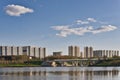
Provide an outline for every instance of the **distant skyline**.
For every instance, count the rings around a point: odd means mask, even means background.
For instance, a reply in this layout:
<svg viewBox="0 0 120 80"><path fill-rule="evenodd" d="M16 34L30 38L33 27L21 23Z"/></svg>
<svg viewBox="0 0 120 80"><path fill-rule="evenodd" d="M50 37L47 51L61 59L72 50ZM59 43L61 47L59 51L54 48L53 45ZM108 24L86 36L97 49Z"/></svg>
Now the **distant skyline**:
<svg viewBox="0 0 120 80"><path fill-rule="evenodd" d="M8 45L13 46L11 45L19 46L23 46L27 45L36 46L46 47L47 49L47 53L52 54L52 52L61 51L63 51L64 54L68 54L68 46L73 45L81 46L79 47L83 50L84 45L85 46L91 46L95 49L97 49L120 50L120 35L119 37L120 31L120 0L0 0L0 45Z"/></svg>

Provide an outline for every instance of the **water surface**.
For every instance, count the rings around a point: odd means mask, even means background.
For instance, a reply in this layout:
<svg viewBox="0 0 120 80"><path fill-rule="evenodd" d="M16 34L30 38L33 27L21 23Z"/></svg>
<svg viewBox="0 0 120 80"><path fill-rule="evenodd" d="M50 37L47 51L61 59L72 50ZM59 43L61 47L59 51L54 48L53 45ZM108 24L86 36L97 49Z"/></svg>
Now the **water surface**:
<svg viewBox="0 0 120 80"><path fill-rule="evenodd" d="M18 68L17 66L17 68L13 67L10 67L6 68L0 68L0 80L120 80L120 67L22 67Z"/></svg>

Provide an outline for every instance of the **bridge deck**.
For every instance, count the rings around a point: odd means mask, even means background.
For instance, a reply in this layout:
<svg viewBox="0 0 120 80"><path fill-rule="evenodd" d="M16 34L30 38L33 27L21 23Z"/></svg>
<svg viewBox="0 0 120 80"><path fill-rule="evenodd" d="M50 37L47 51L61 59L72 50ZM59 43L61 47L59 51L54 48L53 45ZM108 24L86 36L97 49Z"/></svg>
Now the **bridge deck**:
<svg viewBox="0 0 120 80"><path fill-rule="evenodd" d="M94 58L96 59L56 59L53 61L89 61L87 60L93 61L97 61L99 59Z"/></svg>

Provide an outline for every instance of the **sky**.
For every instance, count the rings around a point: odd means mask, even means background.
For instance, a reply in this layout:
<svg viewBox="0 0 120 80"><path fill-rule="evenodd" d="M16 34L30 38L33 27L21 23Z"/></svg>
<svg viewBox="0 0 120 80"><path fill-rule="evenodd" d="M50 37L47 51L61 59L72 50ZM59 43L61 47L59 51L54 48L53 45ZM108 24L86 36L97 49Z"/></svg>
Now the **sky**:
<svg viewBox="0 0 120 80"><path fill-rule="evenodd" d="M51 55L52 53L53 52L62 51L64 55L68 55L68 46L72 45L74 46L75 45L80 46L81 52L85 46L91 46L96 50L102 49L115 50L119 50L120 48L120 18L120 0L0 0L0 45L15 46L24 46L28 45L32 46L45 47L47 48L47 55Z"/></svg>

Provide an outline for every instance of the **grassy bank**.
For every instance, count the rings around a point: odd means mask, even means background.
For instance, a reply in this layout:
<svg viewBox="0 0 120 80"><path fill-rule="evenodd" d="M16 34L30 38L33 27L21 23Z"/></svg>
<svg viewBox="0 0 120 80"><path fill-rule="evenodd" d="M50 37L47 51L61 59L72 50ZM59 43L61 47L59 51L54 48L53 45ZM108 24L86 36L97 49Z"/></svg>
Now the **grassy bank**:
<svg viewBox="0 0 120 80"><path fill-rule="evenodd" d="M41 66L42 61L26 61L23 63L18 63L20 62L16 63L12 63L4 64L0 64L0 67L34 67Z"/></svg>
<svg viewBox="0 0 120 80"><path fill-rule="evenodd" d="M16 61L0 61L0 67L36 67L41 66L41 65L43 61L39 60L32 60L24 61L20 62L22 61L18 61L14 60ZM96 64L90 66L101 67L109 67L116 66L120 66L120 58L106 58L106 59L98 61Z"/></svg>
<svg viewBox="0 0 120 80"><path fill-rule="evenodd" d="M120 66L120 59L110 59L106 60L102 60L96 64L92 66L97 66L106 67L110 66L108 67L113 66Z"/></svg>
<svg viewBox="0 0 120 80"><path fill-rule="evenodd" d="M40 66L40 65L28 64L0 64L0 67L33 67Z"/></svg>

